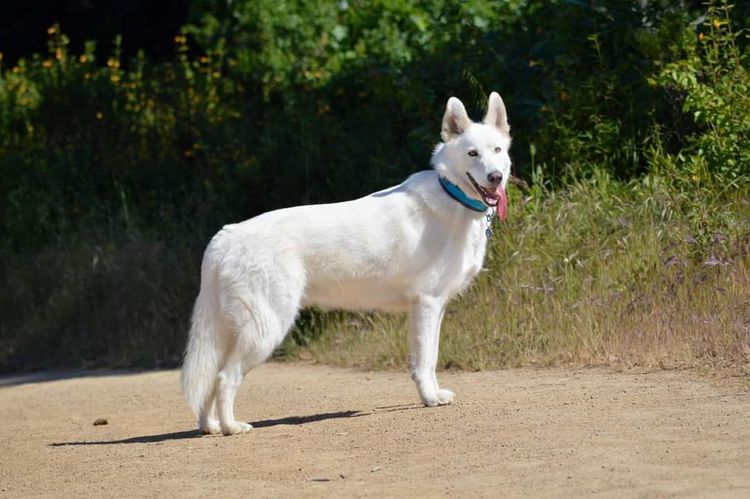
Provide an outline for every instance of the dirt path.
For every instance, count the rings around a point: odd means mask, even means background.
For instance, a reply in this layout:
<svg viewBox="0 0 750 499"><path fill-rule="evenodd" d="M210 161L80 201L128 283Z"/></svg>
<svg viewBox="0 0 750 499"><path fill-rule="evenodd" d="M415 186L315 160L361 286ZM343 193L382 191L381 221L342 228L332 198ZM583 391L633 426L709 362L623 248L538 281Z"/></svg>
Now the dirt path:
<svg viewBox="0 0 750 499"><path fill-rule="evenodd" d="M370 373L298 364L269 364L252 371L239 393L237 412L257 427L249 434L232 437L196 437L192 417L178 391L177 371L83 377L22 384L18 379L0 379L0 496L148 497L217 496L234 497L283 496L577 496L587 494L611 496L693 496L750 497L750 386L745 378L705 378L686 372L614 373L603 370L516 370L476 373L442 373L443 384L458 393L455 405L430 410L416 405L416 391L405 373ZM92 425L97 418L107 418L108 425Z"/></svg>

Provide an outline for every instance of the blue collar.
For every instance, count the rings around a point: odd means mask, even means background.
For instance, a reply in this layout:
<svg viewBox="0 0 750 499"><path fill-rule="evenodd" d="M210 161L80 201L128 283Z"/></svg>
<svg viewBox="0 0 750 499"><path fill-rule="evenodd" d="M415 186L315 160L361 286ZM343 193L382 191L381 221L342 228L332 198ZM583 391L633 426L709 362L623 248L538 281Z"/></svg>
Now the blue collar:
<svg viewBox="0 0 750 499"><path fill-rule="evenodd" d="M453 183L443 176L439 176L439 180L440 184L447 194L467 208L477 212L485 212L488 208L483 202L471 198L464 193L459 186Z"/></svg>

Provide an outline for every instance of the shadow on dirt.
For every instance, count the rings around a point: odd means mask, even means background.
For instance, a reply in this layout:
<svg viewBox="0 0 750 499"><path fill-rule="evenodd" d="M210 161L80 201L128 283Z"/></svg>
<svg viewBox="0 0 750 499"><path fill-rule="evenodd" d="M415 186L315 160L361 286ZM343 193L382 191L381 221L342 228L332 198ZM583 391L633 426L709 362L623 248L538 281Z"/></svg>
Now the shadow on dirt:
<svg viewBox="0 0 750 499"><path fill-rule="evenodd" d="M94 441L77 441L49 443L48 447L80 446L97 445L132 444L147 443L156 443L174 440L179 440L205 437L196 430L189 430L151 435L139 436L116 440ZM371 414L359 411L341 411L339 412L324 413L305 416L294 416L276 419L255 421L249 423L256 429L266 428L283 425L300 425L332 419L351 418L365 416Z"/></svg>
<svg viewBox="0 0 750 499"><path fill-rule="evenodd" d="M61 370L41 371L10 375L4 375L0 376L0 388L11 387L25 384L61 381L78 378L91 377L125 376L142 374L148 372L157 372L162 371L157 369L151 370L125 369L101 369L97 370Z"/></svg>
<svg viewBox="0 0 750 499"><path fill-rule="evenodd" d="M255 428L264 428L282 425L299 425L321 421L329 419L333 419L359 417L368 415L371 413L364 413L360 411L339 411L341 412L324 413L306 416L295 416L277 419L252 422L250 424Z"/></svg>

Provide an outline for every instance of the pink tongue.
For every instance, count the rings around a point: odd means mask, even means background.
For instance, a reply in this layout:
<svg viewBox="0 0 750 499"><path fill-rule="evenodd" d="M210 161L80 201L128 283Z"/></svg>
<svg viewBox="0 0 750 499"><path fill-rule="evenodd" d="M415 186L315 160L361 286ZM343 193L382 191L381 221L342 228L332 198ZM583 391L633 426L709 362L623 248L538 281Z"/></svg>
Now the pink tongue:
<svg viewBox="0 0 750 499"><path fill-rule="evenodd" d="M500 221L505 221L507 216L507 204L508 206L507 196L502 186L498 186L493 194L498 198L496 209L497 216Z"/></svg>

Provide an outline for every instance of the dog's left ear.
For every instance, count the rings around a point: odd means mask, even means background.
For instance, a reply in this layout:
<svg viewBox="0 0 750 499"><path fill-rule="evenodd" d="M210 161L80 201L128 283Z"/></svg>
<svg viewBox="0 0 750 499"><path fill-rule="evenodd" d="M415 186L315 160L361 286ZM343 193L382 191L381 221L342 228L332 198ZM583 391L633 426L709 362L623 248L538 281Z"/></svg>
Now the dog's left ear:
<svg viewBox="0 0 750 499"><path fill-rule="evenodd" d="M486 115L483 121L486 124L493 125L502 131L507 133L510 131L510 127L508 123L506 109L503 100L497 92L492 92L489 97L488 102L488 106Z"/></svg>

